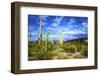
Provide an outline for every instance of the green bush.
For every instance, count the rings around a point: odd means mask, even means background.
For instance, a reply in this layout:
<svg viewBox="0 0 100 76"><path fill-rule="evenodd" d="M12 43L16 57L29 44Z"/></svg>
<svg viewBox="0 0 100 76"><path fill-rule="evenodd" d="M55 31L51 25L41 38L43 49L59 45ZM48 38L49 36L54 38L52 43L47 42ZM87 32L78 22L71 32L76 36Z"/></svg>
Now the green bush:
<svg viewBox="0 0 100 76"><path fill-rule="evenodd" d="M61 52L63 52L63 49L62 48L58 48L58 49L51 51L56 55L57 55Z"/></svg>
<svg viewBox="0 0 100 76"><path fill-rule="evenodd" d="M68 47L68 51L72 53L75 53L77 51L77 47L74 45L72 45Z"/></svg>
<svg viewBox="0 0 100 76"><path fill-rule="evenodd" d="M65 49L63 50L67 52L69 50L68 46L69 47L68 45L63 45L62 48Z"/></svg>
<svg viewBox="0 0 100 76"><path fill-rule="evenodd" d="M79 52L81 49L81 45L79 44L77 44L77 51Z"/></svg>
<svg viewBox="0 0 100 76"><path fill-rule="evenodd" d="M80 51L83 56L87 56L88 54L88 50L87 46L82 46L82 47L81 51Z"/></svg>

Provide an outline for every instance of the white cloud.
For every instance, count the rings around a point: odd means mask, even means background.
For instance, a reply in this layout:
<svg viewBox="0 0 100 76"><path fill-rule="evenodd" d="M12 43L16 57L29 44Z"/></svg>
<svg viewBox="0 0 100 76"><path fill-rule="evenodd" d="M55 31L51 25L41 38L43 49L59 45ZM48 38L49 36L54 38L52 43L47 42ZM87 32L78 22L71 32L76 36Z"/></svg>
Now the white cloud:
<svg viewBox="0 0 100 76"><path fill-rule="evenodd" d="M73 29L73 30L69 28L60 26L55 28L49 27L48 26L48 30L52 32L53 34L54 32L54 36L56 40L59 40L61 32L63 32L64 36L64 38L63 38L66 42L66 40L77 39L77 36L74 35L83 35L87 34L87 32L81 29ZM52 34L49 34L49 38L53 39L52 38Z"/></svg>
<svg viewBox="0 0 100 76"><path fill-rule="evenodd" d="M87 33L81 30L71 30L69 31L65 31L62 33L67 34L73 35L74 33L74 35L77 34L85 34Z"/></svg>
<svg viewBox="0 0 100 76"><path fill-rule="evenodd" d="M59 26L58 23L54 23L50 26L56 27Z"/></svg>
<svg viewBox="0 0 100 76"><path fill-rule="evenodd" d="M86 22L82 22L83 27L84 26L88 24Z"/></svg>
<svg viewBox="0 0 100 76"><path fill-rule="evenodd" d="M57 19L53 20L59 24L64 17L62 16L61 17L57 17L55 18Z"/></svg>
<svg viewBox="0 0 100 76"><path fill-rule="evenodd" d="M54 23L50 26L57 27L59 26L61 21L64 17L57 17L54 19Z"/></svg>
<svg viewBox="0 0 100 76"><path fill-rule="evenodd" d="M71 25L77 21L73 18L71 18L67 24L70 25Z"/></svg>
<svg viewBox="0 0 100 76"><path fill-rule="evenodd" d="M77 37L72 35L66 35L68 34L64 35L63 39L64 41L73 39L77 39Z"/></svg>
<svg viewBox="0 0 100 76"><path fill-rule="evenodd" d="M88 23L84 22L82 24L82 29L83 31L87 31L88 29Z"/></svg>

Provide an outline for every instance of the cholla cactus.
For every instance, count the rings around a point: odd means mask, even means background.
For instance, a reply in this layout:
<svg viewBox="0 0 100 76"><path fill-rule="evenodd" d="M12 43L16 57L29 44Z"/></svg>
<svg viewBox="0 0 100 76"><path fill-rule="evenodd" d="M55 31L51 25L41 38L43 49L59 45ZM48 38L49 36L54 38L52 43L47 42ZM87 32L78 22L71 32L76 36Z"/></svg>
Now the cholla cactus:
<svg viewBox="0 0 100 76"><path fill-rule="evenodd" d="M46 38L45 42L46 50L47 52L48 44L48 31L46 31Z"/></svg>
<svg viewBox="0 0 100 76"><path fill-rule="evenodd" d="M63 32L61 32L60 39L60 40L59 42L62 47L63 43Z"/></svg>

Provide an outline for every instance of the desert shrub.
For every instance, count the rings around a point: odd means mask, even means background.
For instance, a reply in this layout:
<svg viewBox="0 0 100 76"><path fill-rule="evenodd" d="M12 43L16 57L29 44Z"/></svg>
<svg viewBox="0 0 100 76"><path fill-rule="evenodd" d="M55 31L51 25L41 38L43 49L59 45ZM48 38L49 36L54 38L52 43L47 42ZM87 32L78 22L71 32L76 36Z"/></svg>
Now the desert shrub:
<svg viewBox="0 0 100 76"><path fill-rule="evenodd" d="M88 44L88 40L87 39L83 41L85 44Z"/></svg>
<svg viewBox="0 0 100 76"><path fill-rule="evenodd" d="M67 52L69 51L69 47L67 46L63 46L64 51Z"/></svg>
<svg viewBox="0 0 100 76"><path fill-rule="evenodd" d="M81 53L83 56L87 56L88 54L88 50L87 46L82 46Z"/></svg>
<svg viewBox="0 0 100 76"><path fill-rule="evenodd" d="M30 44L29 46L31 47L28 47L28 54L29 56L33 56L34 52L33 54L34 50L34 49L32 45Z"/></svg>
<svg viewBox="0 0 100 76"><path fill-rule="evenodd" d="M68 51L72 53L76 53L75 52L77 49L78 48L74 45L70 45L68 48Z"/></svg>
<svg viewBox="0 0 100 76"><path fill-rule="evenodd" d="M61 52L63 52L63 49L61 48L56 48L58 49L51 51L56 55L57 55Z"/></svg>
<svg viewBox="0 0 100 76"><path fill-rule="evenodd" d="M41 47L40 51L37 51L37 56L38 60L40 60L47 59L47 55L48 51L44 49L46 49L46 47L45 46L41 46Z"/></svg>
<svg viewBox="0 0 100 76"><path fill-rule="evenodd" d="M38 54L38 52L32 48L29 48L28 51L28 55L29 57L33 57L37 58Z"/></svg>
<svg viewBox="0 0 100 76"><path fill-rule="evenodd" d="M46 60L50 58L50 57L57 56L58 55L61 50L62 52L62 49L51 50L47 50L46 52L45 48L47 47L43 46L42 46L40 51L37 51L36 55L37 53L37 59L40 60Z"/></svg>
<svg viewBox="0 0 100 76"><path fill-rule="evenodd" d="M44 58L47 59L51 58L58 55L59 53L63 51L63 49L59 48L60 49L52 50L53 51L48 50L45 54L44 56L46 56ZM42 57L43 59L43 55Z"/></svg>
<svg viewBox="0 0 100 76"><path fill-rule="evenodd" d="M35 50L34 54L37 54L35 55L38 60L41 60L46 58L45 55L46 54L45 47L44 46L40 46L42 47L38 50L40 51L37 51Z"/></svg>
<svg viewBox="0 0 100 76"><path fill-rule="evenodd" d="M32 51L30 49L28 52L28 56L32 56Z"/></svg>
<svg viewBox="0 0 100 76"><path fill-rule="evenodd" d="M54 52L52 51L48 51L46 52L42 52L38 54L38 59L41 60L46 60L50 58L53 58L51 57L58 55Z"/></svg>
<svg viewBox="0 0 100 76"><path fill-rule="evenodd" d="M31 48L35 45L31 42L28 42L28 47Z"/></svg>
<svg viewBox="0 0 100 76"><path fill-rule="evenodd" d="M79 52L81 49L81 45L79 44L77 44L77 51Z"/></svg>
<svg viewBox="0 0 100 76"><path fill-rule="evenodd" d="M53 45L50 43L48 43L48 50L52 51L53 49Z"/></svg>

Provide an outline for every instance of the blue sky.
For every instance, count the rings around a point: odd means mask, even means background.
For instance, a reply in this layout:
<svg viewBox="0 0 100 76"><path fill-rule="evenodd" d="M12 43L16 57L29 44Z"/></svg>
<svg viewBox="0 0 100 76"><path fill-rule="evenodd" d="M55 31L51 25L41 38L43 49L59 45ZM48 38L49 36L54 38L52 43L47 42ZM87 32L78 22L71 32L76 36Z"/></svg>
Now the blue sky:
<svg viewBox="0 0 100 76"><path fill-rule="evenodd" d="M49 35L49 41L53 40L52 39L53 33L54 35L55 42L56 40L57 42L60 38L61 33L65 34L64 35L63 40L64 41L75 39L82 38L87 38L88 36L88 17L83 17L67 16L41 16L42 18L42 39L45 40L46 29L48 31ZM40 21L40 16L38 15L28 15L28 31L29 35L31 32L32 36L32 38L31 36L32 41L34 41L38 40L39 31Z"/></svg>

